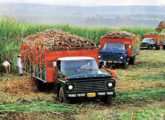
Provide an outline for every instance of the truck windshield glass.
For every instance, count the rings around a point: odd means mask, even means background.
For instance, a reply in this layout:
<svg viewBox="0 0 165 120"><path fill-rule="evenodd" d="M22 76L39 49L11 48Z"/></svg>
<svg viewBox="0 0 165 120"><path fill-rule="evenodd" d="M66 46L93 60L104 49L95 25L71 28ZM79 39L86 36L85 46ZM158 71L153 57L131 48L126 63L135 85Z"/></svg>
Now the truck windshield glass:
<svg viewBox="0 0 165 120"><path fill-rule="evenodd" d="M96 61L94 60L78 60L76 61L62 61L61 64L61 72L66 75L74 75L76 72L76 74L79 73L77 74L81 73L85 73L96 72L98 71L98 67Z"/></svg>
<svg viewBox="0 0 165 120"><path fill-rule="evenodd" d="M154 43L155 39L154 41L154 38L144 38L143 41L144 42L150 43Z"/></svg>
<svg viewBox="0 0 165 120"><path fill-rule="evenodd" d="M104 46L103 50L125 50L126 48L124 43L106 43Z"/></svg>

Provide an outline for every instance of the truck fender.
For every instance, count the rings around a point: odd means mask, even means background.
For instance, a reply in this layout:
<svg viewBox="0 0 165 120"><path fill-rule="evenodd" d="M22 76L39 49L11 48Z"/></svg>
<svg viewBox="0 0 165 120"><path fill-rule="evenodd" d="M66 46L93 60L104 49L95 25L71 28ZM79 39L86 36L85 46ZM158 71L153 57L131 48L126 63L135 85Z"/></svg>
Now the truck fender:
<svg viewBox="0 0 165 120"><path fill-rule="evenodd" d="M56 88L57 86L57 97L58 99L60 87L63 86L59 83L58 82Z"/></svg>

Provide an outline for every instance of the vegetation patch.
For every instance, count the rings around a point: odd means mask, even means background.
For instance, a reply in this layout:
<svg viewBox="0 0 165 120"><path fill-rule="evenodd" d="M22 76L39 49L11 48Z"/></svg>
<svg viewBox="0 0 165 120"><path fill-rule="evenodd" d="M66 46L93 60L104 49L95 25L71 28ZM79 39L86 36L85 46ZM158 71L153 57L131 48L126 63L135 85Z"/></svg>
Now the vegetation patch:
<svg viewBox="0 0 165 120"><path fill-rule="evenodd" d="M31 103L25 103L27 102L16 104L18 103L6 104L1 104L0 107L0 112L42 112L44 111L49 112L47 111L52 112L73 112L74 108L73 106L66 104L57 104L49 102L41 101L34 101Z"/></svg>
<svg viewBox="0 0 165 120"><path fill-rule="evenodd" d="M117 92L117 96L116 101L119 103L123 102L126 103L131 103L141 101L146 102L144 101L148 101L152 99L159 100L165 100L165 89L164 87L162 88L153 88L145 89L141 91L138 91L134 92L136 91L121 92Z"/></svg>

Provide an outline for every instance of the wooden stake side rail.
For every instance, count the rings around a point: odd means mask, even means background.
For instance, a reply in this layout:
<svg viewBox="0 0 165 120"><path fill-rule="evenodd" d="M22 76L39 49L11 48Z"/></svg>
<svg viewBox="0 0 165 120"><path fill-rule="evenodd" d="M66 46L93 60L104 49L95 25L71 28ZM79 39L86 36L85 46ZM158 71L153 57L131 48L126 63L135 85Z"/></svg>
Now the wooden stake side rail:
<svg viewBox="0 0 165 120"><path fill-rule="evenodd" d="M55 67L53 67L53 63L55 60L56 62L58 58L65 57L82 56L92 57L96 59L96 60L98 64L98 56L99 50L95 48L96 49L86 49L72 50L68 50L50 51L46 51L45 47L44 46L36 45L32 45L24 44L22 41L21 46L21 57L24 63L24 65L26 72L31 73L31 75L35 77L40 80L44 81L46 83L50 83L54 82L54 75Z"/></svg>

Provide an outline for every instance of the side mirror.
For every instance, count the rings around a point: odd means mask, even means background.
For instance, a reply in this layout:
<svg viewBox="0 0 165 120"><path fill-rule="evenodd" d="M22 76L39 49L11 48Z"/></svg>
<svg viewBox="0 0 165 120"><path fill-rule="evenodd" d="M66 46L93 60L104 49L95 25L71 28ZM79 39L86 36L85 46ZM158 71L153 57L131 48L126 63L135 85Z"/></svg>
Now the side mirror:
<svg viewBox="0 0 165 120"><path fill-rule="evenodd" d="M57 67L57 62L53 62L53 66L56 67Z"/></svg>

